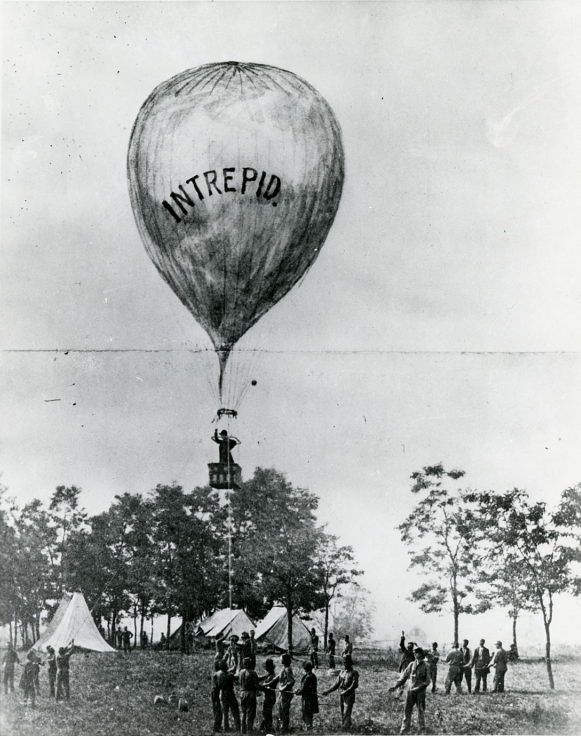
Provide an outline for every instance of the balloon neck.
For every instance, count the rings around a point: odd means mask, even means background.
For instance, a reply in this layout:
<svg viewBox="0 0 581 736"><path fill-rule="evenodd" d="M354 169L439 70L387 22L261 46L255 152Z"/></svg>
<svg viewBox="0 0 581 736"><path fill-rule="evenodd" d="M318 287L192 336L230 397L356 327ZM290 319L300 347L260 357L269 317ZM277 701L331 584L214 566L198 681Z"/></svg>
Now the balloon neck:
<svg viewBox="0 0 581 736"><path fill-rule="evenodd" d="M220 374L219 375L219 394L220 400L222 403L223 391L223 382L225 374L226 368L227 363L232 349L232 345L223 345L215 350L218 354Z"/></svg>

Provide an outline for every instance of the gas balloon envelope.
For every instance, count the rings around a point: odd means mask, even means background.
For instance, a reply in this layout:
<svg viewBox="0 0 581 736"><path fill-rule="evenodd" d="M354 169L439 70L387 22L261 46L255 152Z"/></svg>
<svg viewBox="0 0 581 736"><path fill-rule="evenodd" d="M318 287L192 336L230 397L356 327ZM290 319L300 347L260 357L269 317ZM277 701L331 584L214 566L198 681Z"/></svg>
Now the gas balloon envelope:
<svg viewBox="0 0 581 736"><path fill-rule="evenodd" d="M331 227L339 205L344 177L344 155L339 124L329 105L313 87L289 71L259 64L227 62L205 65L182 73L159 85L142 106L131 133L128 156L129 191L134 215L146 250L162 277L208 334L218 354L220 366L220 389L229 354L236 342L303 277L317 257Z"/></svg>

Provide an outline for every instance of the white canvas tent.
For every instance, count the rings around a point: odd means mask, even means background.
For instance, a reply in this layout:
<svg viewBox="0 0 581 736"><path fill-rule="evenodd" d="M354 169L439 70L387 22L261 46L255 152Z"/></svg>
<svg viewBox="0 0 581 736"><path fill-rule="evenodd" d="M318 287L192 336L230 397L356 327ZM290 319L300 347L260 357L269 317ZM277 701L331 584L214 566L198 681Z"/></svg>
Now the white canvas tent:
<svg viewBox="0 0 581 736"><path fill-rule="evenodd" d="M225 608L216 612L201 622L197 628L197 635L204 636L211 639L222 638L226 638L234 634L240 636L245 631L249 633L251 629L255 629L255 625L243 610Z"/></svg>
<svg viewBox="0 0 581 736"><path fill-rule="evenodd" d="M81 593L73 593L64 595L53 618L44 632L31 648L39 651L46 650L46 646L50 645L58 652L59 647L66 647L74 639L75 646L83 649L101 652L116 652L113 648L102 638L92 618L84 597Z"/></svg>
<svg viewBox="0 0 581 736"><path fill-rule="evenodd" d="M262 622L258 626L255 633L255 637L258 644L266 645L270 645L280 651L288 651L288 635L287 612L285 607L279 606L274 606L269 612ZM292 620L293 653L304 653L308 651L311 642L310 633L303 621L299 618L298 614L294 614Z"/></svg>

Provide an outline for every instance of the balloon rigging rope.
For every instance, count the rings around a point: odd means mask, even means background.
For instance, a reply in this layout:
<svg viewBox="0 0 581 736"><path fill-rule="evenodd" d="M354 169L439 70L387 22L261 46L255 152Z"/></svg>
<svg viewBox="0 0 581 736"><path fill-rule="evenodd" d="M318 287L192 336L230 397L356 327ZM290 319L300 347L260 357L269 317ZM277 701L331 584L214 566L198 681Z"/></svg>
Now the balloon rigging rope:
<svg viewBox="0 0 581 736"><path fill-rule="evenodd" d="M232 598L232 578L233 574L232 567L232 519L230 479L231 477L230 454L230 418L228 415L227 422L228 444L227 467L227 487L228 525L228 583L229 605L229 609L232 610L233 601Z"/></svg>

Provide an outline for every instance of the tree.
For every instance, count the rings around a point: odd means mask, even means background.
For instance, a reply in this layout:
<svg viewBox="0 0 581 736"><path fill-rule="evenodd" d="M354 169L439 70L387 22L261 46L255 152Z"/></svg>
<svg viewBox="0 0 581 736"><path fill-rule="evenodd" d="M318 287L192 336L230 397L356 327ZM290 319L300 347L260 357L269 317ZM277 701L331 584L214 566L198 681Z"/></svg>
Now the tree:
<svg viewBox="0 0 581 736"><path fill-rule="evenodd" d="M332 628L336 639L349 635L351 641L366 639L373 631L372 618L375 607L368 599L368 592L359 585L351 585L341 597L335 600L331 613Z"/></svg>
<svg viewBox="0 0 581 736"><path fill-rule="evenodd" d="M40 500L35 500L23 507L15 522L16 544L13 566L19 593L19 607L21 622L21 630L24 642L28 637L28 630L30 626L30 637L33 643L39 636L41 615L48 600L55 598L55 584L57 572L54 562L54 556L56 541L56 533L50 522L50 515L43 509Z"/></svg>
<svg viewBox="0 0 581 736"><path fill-rule="evenodd" d="M512 621L512 634L514 650L518 656L517 623L521 611L530 611L535 609L535 602L531 595L531 590L527 571L516 555L508 554L495 560L498 564L494 565L492 560L484 558L484 565L480 565L476 595L480 602L479 611L489 610L494 604L507 609L508 614Z"/></svg>
<svg viewBox="0 0 581 736"><path fill-rule="evenodd" d="M471 529L471 512L465 503L465 493L459 490L454 493L445 489L442 485L445 478L456 480L464 476L464 471L456 470L446 471L442 464L424 467L421 472L414 472L411 477L414 481L411 491L415 494L426 493L403 523L398 526L403 542L410 547L411 568L419 567L424 575L433 577L411 593L410 600L418 602L423 612L440 612L450 605L453 616L454 628L454 641L458 641L460 615L479 612L478 605L474 597L475 579L475 566L478 560Z"/></svg>
<svg viewBox="0 0 581 736"><path fill-rule="evenodd" d="M338 537L324 533L320 537L320 542L317 552L316 562L321 580L323 605L324 609L324 646L326 650L329 624L329 614L331 601L337 596L341 595L341 588L346 585L350 585L354 588L356 587L355 578L364 573L354 567L354 556L352 546L338 546Z"/></svg>
<svg viewBox="0 0 581 736"><path fill-rule="evenodd" d="M53 564L57 574L56 581L56 595L59 600L64 590L71 587L68 578L68 545L72 534L84 528L87 517L86 513L79 503L81 489L75 486L68 487L64 486L58 486L50 499L49 509L51 516L51 520L55 528L57 539L53 556Z"/></svg>
<svg viewBox="0 0 581 736"><path fill-rule="evenodd" d="M491 492L471 493L468 499L476 505L480 532L487 544L486 556L496 569L503 565L506 559L512 559L520 566L530 589L530 600L541 613L545 632L545 659L550 688L555 689L551 657L551 626L553 618L555 594L570 592L577 596L581 590L581 578L573 573L572 563L580 561L581 553L575 541L579 539L579 501L580 495L578 487L564 491L559 508L551 515L544 502L532 502L524 490L517 489L501 494Z"/></svg>
<svg viewBox="0 0 581 736"><path fill-rule="evenodd" d="M283 474L273 469L256 468L253 478L245 483L240 491L232 495L232 512L237 533L239 554L249 568L254 571L260 583L261 594L264 600L282 605L286 608L289 649L292 655L292 616L300 611L308 612L322 607L324 603L322 595L322 572L316 563L316 555L320 545L322 532L316 525L315 511L318 505L317 497L305 489L295 488L288 482Z"/></svg>
<svg viewBox="0 0 581 736"><path fill-rule="evenodd" d="M0 626L8 625L10 630L10 642L16 645L16 634L12 625L16 618L16 613L19 606L19 599L18 588L15 573L15 563L17 559L17 540L14 526L11 522L11 515L15 508L14 503L6 498L6 487L0 484Z"/></svg>
<svg viewBox="0 0 581 736"><path fill-rule="evenodd" d="M216 535L212 520L218 504L217 495L210 489L195 489L191 494L184 493L182 487L174 483L170 486L158 485L153 493L153 539L158 551L155 567L159 589L168 619L167 633L168 645L171 632L170 624L173 613L178 613L182 618L181 635L181 650L186 651L186 634L187 624L200 616L217 602L219 595L217 570L221 563L220 555L222 540Z"/></svg>

